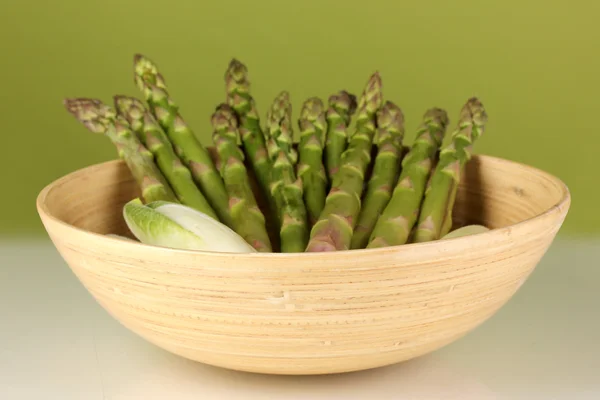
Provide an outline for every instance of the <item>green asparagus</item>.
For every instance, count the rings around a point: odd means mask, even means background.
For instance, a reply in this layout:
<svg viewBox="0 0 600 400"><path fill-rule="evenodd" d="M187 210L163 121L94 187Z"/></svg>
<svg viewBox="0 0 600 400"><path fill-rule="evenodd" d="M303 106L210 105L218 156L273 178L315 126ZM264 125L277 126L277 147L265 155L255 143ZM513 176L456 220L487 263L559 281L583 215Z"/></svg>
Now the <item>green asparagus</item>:
<svg viewBox="0 0 600 400"><path fill-rule="evenodd" d="M265 134L265 138L273 137L279 147L288 157L291 163L295 165L297 163L298 157L296 150L293 147L293 132L291 118L292 107L290 100L289 92L283 90L276 98L272 106L267 113L267 128Z"/></svg>
<svg viewBox="0 0 600 400"><path fill-rule="evenodd" d="M439 162L428 185L414 236L414 242L425 242L439 239L448 233L452 226L452 213L459 182L465 165L471 158L472 147L477 139L483 134L487 119L487 115L483 105L478 98L470 98L461 110L457 127L451 137L453 141L440 152Z"/></svg>
<svg viewBox="0 0 600 400"><path fill-rule="evenodd" d="M397 179L403 150L402 143L404 136L404 116L400 108L388 100L377 113L377 135L376 139L377 153L372 172L356 226L353 233L351 248L356 249L366 248L369 238L379 217L391 198L392 192Z"/></svg>
<svg viewBox="0 0 600 400"><path fill-rule="evenodd" d="M323 163L323 138L326 127L326 123L323 102L318 97L311 97L304 102L302 107L298 124L301 132L298 146L299 154L299 161L297 172L302 181L303 187L303 195L308 215L310 226L314 225L318 219L324 207L327 193L327 177Z"/></svg>
<svg viewBox="0 0 600 400"><path fill-rule="evenodd" d="M125 119L117 114L115 110L109 106L96 99L81 98L65 99L64 104L67 110L90 131L106 135L116 147L120 158L124 160L140 188L142 196L145 202L159 201L178 202L177 198L161 172L154 162L152 153L140 142Z"/></svg>
<svg viewBox="0 0 600 400"><path fill-rule="evenodd" d="M348 134L348 128L350 124L350 119L357 107L355 96L343 90L331 96L328 98L329 106L326 113L327 129L325 143L325 164L328 180L332 182L334 176L340 168L341 156L347 146Z"/></svg>
<svg viewBox="0 0 600 400"><path fill-rule="evenodd" d="M265 225L265 218L258 206L250 184L246 168L244 164L244 154L237 145L239 137L237 122L234 110L226 104L220 104L210 119L214 130L213 139L221 161L221 172L229 197L230 212L234 225L233 229L256 250L262 252L271 252L272 248Z"/></svg>
<svg viewBox="0 0 600 400"><path fill-rule="evenodd" d="M129 123L132 129L150 152L154 154L158 166L170 184L182 204L192 207L218 220L217 215L195 183L189 169L184 165L176 154L171 143L156 120L139 99L132 97L119 95L114 97L115 108Z"/></svg>
<svg viewBox="0 0 600 400"><path fill-rule="evenodd" d="M154 63L138 53L134 58L134 75L136 84L143 93L151 110L173 145L177 154L190 170L194 179L218 216L220 221L231 227L233 223L229 211L227 193L223 182L215 166L209 153L202 145L194 133L185 122L179 112L179 108L170 97L163 77Z"/></svg>
<svg viewBox="0 0 600 400"><path fill-rule="evenodd" d="M277 139L282 136L281 132L291 128L286 126L291 122L287 114L287 106L286 93L283 93L275 99L269 112L267 145L269 157L272 161L271 178L271 194L277 208L279 225L281 253L304 252L308 239L307 213L303 199L302 182L297 177L286 146L288 142L283 140L283 147Z"/></svg>
<svg viewBox="0 0 600 400"><path fill-rule="evenodd" d="M260 126L260 118L253 98L250 93L250 83L248 79L248 70L246 66L236 59L232 59L225 74L225 78L227 97L227 103L234 109L240 120L239 132L241 136L242 143L260 187L264 194L273 212L274 212L274 205L270 193L271 163L269 159L265 140L265 136Z"/></svg>
<svg viewBox="0 0 600 400"><path fill-rule="evenodd" d="M366 171L371 161L371 150L375 129L375 114L382 105L382 84L380 76L377 72L372 75L359 100L356 126L356 130L350 139L348 147L341 156L341 166L339 171L335 174L331 189L326 199L325 206L317 222L313 227L310 234L310 239L306 251L313 252L325 251L348 250L351 244L352 233L361 207L361 199Z"/></svg>
<svg viewBox="0 0 600 400"><path fill-rule="evenodd" d="M402 172L393 192L392 197L383 212L378 218L366 248L384 247L405 244L408 240L412 229L417 219L424 192L439 148L443 140L448 123L448 117L444 110L437 108L431 108L424 114L423 122L418 129L414 142L409 152L402 161Z"/></svg>

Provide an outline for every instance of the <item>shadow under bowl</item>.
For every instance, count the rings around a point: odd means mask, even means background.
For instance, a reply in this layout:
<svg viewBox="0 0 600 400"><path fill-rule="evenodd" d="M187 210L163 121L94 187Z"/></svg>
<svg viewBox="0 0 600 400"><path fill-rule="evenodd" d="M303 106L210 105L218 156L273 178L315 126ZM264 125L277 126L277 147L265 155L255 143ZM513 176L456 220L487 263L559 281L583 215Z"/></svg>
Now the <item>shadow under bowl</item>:
<svg viewBox="0 0 600 400"><path fill-rule="evenodd" d="M488 232L454 239L376 249L337 252L288 254L274 253L231 254L168 249L104 236L108 233L129 235L122 217L122 206L140 193L135 182L123 161L112 161L80 169L57 180L42 190L37 199L38 213L55 247L84 286L103 308L126 327L153 344L185 358L230 369L271 374L321 374L346 372L385 366L427 354L458 339L488 319L509 300L528 277L547 250L566 217L571 197L563 182L547 173L518 163L487 156L475 156L466 168L453 214L457 226L475 223L493 228Z"/></svg>

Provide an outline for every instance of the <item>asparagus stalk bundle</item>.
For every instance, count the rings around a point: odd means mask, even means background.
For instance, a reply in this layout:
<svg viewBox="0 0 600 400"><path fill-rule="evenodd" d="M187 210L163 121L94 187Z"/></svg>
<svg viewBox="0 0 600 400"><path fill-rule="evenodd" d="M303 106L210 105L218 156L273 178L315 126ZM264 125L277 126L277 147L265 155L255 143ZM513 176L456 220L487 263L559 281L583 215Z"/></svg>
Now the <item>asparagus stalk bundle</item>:
<svg viewBox="0 0 600 400"><path fill-rule="evenodd" d="M178 155L189 168L194 179L198 184L203 193L218 216L220 221L231 227L233 223L229 214L228 199L224 184L208 152L200 142L179 113L179 108L169 96L165 80L154 63L146 57L139 54L134 57L135 82L144 95L151 110L173 145Z"/></svg>
<svg viewBox="0 0 600 400"><path fill-rule="evenodd" d="M486 110L477 98L470 98L461 110L457 128L452 134L450 144L440 151L448 123L447 113L438 107L427 110L408 154L404 157L404 116L402 110L390 101L383 102L381 77L377 71L371 76L359 98L343 90L330 96L326 105L316 96L305 100L296 121L300 132L298 145L294 145L291 101L288 91L281 91L267 111L264 130L251 93L247 67L236 59L231 60L225 73L226 98L211 114L212 136L218 157L214 159L183 120L178 107L170 96L164 79L154 62L137 54L134 59L135 83L144 95L144 102L129 96L114 96L114 108L90 98L65 99L65 108L91 131L104 134L112 141L137 182L145 205L135 198L123 208L123 216L135 237L144 243L177 248L232 252L317 252L382 247L450 238L486 231L487 227L471 226L452 232L452 213L464 167L471 158L472 147L483 133L487 120ZM354 133L349 136L351 118L355 120ZM269 205L269 213L262 209L262 199Z"/></svg>
<svg viewBox="0 0 600 400"><path fill-rule="evenodd" d="M106 135L116 147L120 158L124 160L140 188L142 197L145 202L161 201L178 202L177 198L163 175L154 162L153 155L138 139L127 121L121 116L117 115L116 111L109 106L96 99L81 98L65 99L64 104L67 110L90 131Z"/></svg>
<svg viewBox="0 0 600 400"><path fill-rule="evenodd" d="M272 209L274 205L272 199L269 195L270 191L271 163L268 156L264 133L261 128L259 115L253 98L250 93L250 83L248 79L248 70L246 66L236 59L232 59L225 74L225 80L227 96L227 102L235 111L240 121L239 131L241 138L244 150L249 160L256 178Z"/></svg>
<svg viewBox="0 0 600 400"><path fill-rule="evenodd" d="M210 119L214 130L213 139L221 161L221 172L229 197L230 214L233 220L233 229L256 250L260 252L272 252L271 245L265 224L265 218L258 206L250 184L246 168L244 164L244 153L238 146L239 134L237 128L237 121L234 110L226 104L220 104Z"/></svg>
<svg viewBox="0 0 600 400"><path fill-rule="evenodd" d="M323 102L318 97L311 97L304 102L302 107L298 124L301 132L298 146L299 156L299 161L297 172L302 181L303 187L303 195L308 215L310 226L314 225L323 210L327 193L327 177L323 163L323 138L326 127L325 115Z"/></svg>
<svg viewBox="0 0 600 400"><path fill-rule="evenodd" d="M409 152L402 161L402 171L391 198L381 215L376 220L367 248L384 247L405 244L408 240L412 229L417 219L424 192L439 148L442 142L448 123L448 118L446 112L438 108L432 108L426 112L423 118L423 122L418 129L415 140Z"/></svg>
<svg viewBox="0 0 600 400"><path fill-rule="evenodd" d="M452 229L452 213L459 182L465 165L471 158L472 147L477 139L483 134L485 125L487 121L487 115L483 105L479 99L471 97L462 108L457 127L451 136L452 142L440 152L440 158L426 191L414 237L414 242L423 242L437 240L446 235Z"/></svg>
<svg viewBox="0 0 600 400"><path fill-rule="evenodd" d="M382 105L382 84L380 76L376 71L369 80L359 100L357 115L356 130L350 139L348 147L342 155L340 170L335 174L331 189L326 199L325 206L317 222L313 227L310 234L310 239L306 251L313 252L325 251L348 250L351 244L352 233L361 207L361 199L366 171L371 161L371 150L375 129L375 114Z"/></svg>
<svg viewBox="0 0 600 400"><path fill-rule="evenodd" d="M326 114L327 128L325 148L326 170L329 181L331 182L334 176L340 168L342 154L345 150L347 145L348 135L347 131L350 124L350 119L356 110L357 105L355 96L343 90L330 96L328 100L329 106Z"/></svg>
<svg viewBox="0 0 600 400"><path fill-rule="evenodd" d="M182 204L187 205L204 213L218 220L217 215L195 183L189 169L181 161L175 152L171 143L156 120L142 102L135 97L122 96L114 96L115 107L120 115L128 121L132 129L144 145L154 156L158 166L170 184Z"/></svg>
<svg viewBox="0 0 600 400"><path fill-rule="evenodd" d="M270 183L271 195L275 202L278 214L280 243L281 253L304 252L308 241L307 213L303 198L302 184L301 180L297 178L293 164L286 147L287 142L283 142L284 146L276 139L281 136L281 132L291 128L286 126L291 123L286 110L289 103L289 95L283 91L274 101L270 110L267 130L268 134L267 143L269 156L272 161L272 165Z"/></svg>
<svg viewBox="0 0 600 400"><path fill-rule="evenodd" d="M397 179L400 166L400 160L403 151L402 144L404 136L404 116L400 108L388 100L377 113L377 124L378 128L376 141L377 147L377 153L372 172L356 226L352 237L351 248L355 249L366 248L369 238L379 217L391 198L392 190Z"/></svg>

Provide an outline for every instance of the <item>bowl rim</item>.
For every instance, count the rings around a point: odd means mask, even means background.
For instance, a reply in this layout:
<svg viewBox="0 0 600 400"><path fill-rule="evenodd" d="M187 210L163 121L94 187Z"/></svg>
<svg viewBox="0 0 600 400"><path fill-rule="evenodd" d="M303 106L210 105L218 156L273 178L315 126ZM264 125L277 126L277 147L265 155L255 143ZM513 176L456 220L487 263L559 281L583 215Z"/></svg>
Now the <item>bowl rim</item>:
<svg viewBox="0 0 600 400"><path fill-rule="evenodd" d="M413 243L368 249L356 249L325 252L311 252L293 253L265 252L233 253L180 249L157 246L86 230L67 223L51 213L45 201L49 194L63 183L78 175L83 175L111 164L123 164L124 160L116 159L89 165L73 171L58 178L46 185L39 193L36 199L36 206L38 213L42 219L47 219L75 233L122 246L134 246L138 248L144 248L149 252L158 251L190 256L204 256L243 259L296 259L305 259L318 258L322 261L352 254L358 256L397 254L401 251L420 249L424 251L435 249L448 243L460 247L475 240L499 238L510 234L516 228L534 223L555 213L564 213L563 221L567 214L571 203L571 193L564 181L552 174L536 167L512 160L483 154L475 154L473 158L492 160L496 162L507 163L536 172L557 184L563 194L559 201L541 213L513 224L466 236L420 243Z"/></svg>

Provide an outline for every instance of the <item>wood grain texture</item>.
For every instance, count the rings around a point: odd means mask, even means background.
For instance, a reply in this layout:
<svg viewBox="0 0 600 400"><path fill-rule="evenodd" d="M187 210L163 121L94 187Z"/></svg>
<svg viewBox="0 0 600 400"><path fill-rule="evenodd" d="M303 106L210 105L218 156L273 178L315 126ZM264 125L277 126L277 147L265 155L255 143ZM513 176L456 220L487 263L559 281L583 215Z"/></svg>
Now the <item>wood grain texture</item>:
<svg viewBox="0 0 600 400"><path fill-rule="evenodd" d="M507 302L528 277L550 245L568 212L570 201L568 189L560 180L542 171L517 163L486 156L476 156L467 166L466 177L459 190L455 212L456 224L479 223L495 229L485 233L449 240L376 249L326 253L284 254L229 254L175 250L134 243L102 235L107 233L128 234L120 212L123 204L140 193L124 162L113 161L78 170L50 184L39 195L37 202L38 211L51 240L77 277L102 307L126 327L155 345L186 358L231 369L274 374L321 374L354 371L392 364L431 352L459 338L485 321Z"/></svg>

